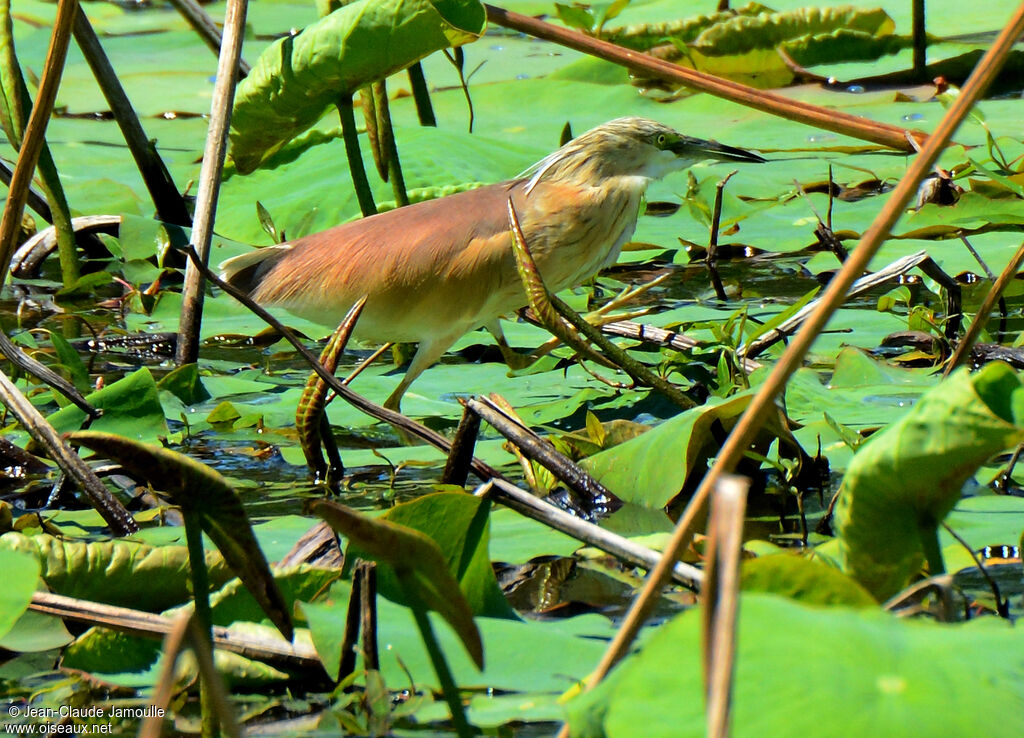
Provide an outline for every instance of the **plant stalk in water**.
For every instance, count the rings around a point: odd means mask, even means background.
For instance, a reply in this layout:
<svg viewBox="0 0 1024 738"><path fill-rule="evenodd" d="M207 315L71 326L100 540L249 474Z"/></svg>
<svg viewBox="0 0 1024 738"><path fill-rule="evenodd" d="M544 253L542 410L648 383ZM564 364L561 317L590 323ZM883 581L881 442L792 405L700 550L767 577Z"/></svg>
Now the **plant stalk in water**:
<svg viewBox="0 0 1024 738"><path fill-rule="evenodd" d="M211 105L211 115L197 195L192 241L203 265L207 263L212 234L232 112L238 66L243 40L248 0L228 0L224 26L225 30ZM199 337L204 295L204 281L202 272L189 263L186 271L175 363L179 366L198 361Z"/></svg>
<svg viewBox="0 0 1024 738"><path fill-rule="evenodd" d="M202 529L195 516L185 512L185 527L187 548L188 552L197 629L200 636L212 652L212 618L209 600L209 580L202 540ZM217 721L213 703L212 688L207 678L200 679L201 731L203 738L212 738L217 735Z"/></svg>
<svg viewBox="0 0 1024 738"><path fill-rule="evenodd" d="M421 63L417 62L410 66L407 70L420 124L423 126L436 127L437 124Z"/></svg>
<svg viewBox="0 0 1024 738"><path fill-rule="evenodd" d="M366 217L376 214L377 210L366 174L358 139L358 133L356 127L352 94L341 95L336 104L339 114L342 128L342 132L350 174L362 215Z"/></svg>
<svg viewBox="0 0 1024 738"><path fill-rule="evenodd" d="M382 80L372 86L379 130L381 138L381 145L387 158L387 172L396 203L399 207L408 205L409 201L406 189L397 148L391 116L386 84L386 80Z"/></svg>
<svg viewBox="0 0 1024 738"><path fill-rule="evenodd" d="M444 699L448 705L456 733L461 738L469 738L475 734L466 718L459 692L428 617L426 607L412 588L405 587L403 591L438 679L441 686Z"/></svg>
<svg viewBox="0 0 1024 738"><path fill-rule="evenodd" d="M76 17L73 30L76 41L92 71L117 123L155 207L159 220L187 227L191 227L192 219L185 201L156 150L155 143L148 138L93 28L84 12L80 12Z"/></svg>

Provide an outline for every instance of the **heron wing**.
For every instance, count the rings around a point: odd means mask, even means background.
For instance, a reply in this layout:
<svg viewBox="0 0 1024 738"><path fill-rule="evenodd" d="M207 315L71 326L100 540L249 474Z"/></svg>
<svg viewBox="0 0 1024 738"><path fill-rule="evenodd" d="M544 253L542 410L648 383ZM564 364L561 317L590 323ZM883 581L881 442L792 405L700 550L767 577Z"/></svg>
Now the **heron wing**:
<svg viewBox="0 0 1024 738"><path fill-rule="evenodd" d="M223 268L239 281L249 280L252 297L263 304L275 304L327 325L336 322L359 297L371 296L360 319L361 333L391 340L420 340L427 334L453 330L452 323L472 322L495 288L483 277L504 271L498 264L512 255L508 245L507 199L514 194L519 198L523 183L515 181L491 185L358 220L275 247L266 248L227 262ZM404 317L413 312L421 313L417 319Z"/></svg>

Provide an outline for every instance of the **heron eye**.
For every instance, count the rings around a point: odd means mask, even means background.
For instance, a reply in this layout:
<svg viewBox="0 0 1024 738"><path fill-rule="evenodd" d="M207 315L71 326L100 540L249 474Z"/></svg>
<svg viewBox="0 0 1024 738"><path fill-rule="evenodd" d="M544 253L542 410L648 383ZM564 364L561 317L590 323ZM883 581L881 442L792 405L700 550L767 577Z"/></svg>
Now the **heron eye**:
<svg viewBox="0 0 1024 738"><path fill-rule="evenodd" d="M667 140L666 136L663 134L659 134L656 139L657 146L663 146L666 144Z"/></svg>

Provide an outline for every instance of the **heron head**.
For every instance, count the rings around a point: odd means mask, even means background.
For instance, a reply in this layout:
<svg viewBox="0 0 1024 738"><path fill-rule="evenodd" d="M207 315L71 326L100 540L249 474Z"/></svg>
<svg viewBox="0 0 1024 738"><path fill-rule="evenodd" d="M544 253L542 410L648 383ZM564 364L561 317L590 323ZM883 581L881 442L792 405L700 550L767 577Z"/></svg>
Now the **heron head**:
<svg viewBox="0 0 1024 738"><path fill-rule="evenodd" d="M638 117L625 117L610 121L583 133L538 163L532 183L542 178L584 180L596 183L607 177L637 177L649 180L658 179L671 172L686 168L699 161L710 159L756 162L765 162L762 157L744 150L684 135L667 126L651 120Z"/></svg>

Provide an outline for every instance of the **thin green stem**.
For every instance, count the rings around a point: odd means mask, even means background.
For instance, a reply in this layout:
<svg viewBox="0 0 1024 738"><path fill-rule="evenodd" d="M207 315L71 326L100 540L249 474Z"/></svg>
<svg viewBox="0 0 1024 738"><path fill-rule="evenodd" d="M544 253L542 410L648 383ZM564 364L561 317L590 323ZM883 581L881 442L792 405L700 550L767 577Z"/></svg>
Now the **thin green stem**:
<svg viewBox="0 0 1024 738"><path fill-rule="evenodd" d="M351 176L353 184L362 214L367 217L377 212L364 167L358 139L352 99L352 95L344 95L336 102L341 122L343 138Z"/></svg>
<svg viewBox="0 0 1024 738"><path fill-rule="evenodd" d="M409 201L399 158L390 112L386 81L382 81L372 86L382 146L386 147L387 167L389 178L397 205L401 207L409 204Z"/></svg>
<svg viewBox="0 0 1024 738"><path fill-rule="evenodd" d="M202 542L202 528L192 515L184 514L185 523L186 541L189 557L196 612L198 621L204 632L208 634L212 644L212 618L208 596L209 592L209 580L205 560L205 553Z"/></svg>
<svg viewBox="0 0 1024 738"><path fill-rule="evenodd" d="M186 513L185 518L186 539L193 590L194 604L197 626L212 651L212 618L209 600L209 581L202 541L202 529L194 515ZM217 722L214 708L212 691L207 679L200 679L201 733L204 738L212 738L217 735Z"/></svg>
<svg viewBox="0 0 1024 738"><path fill-rule="evenodd" d="M945 573L945 568L944 561L938 539L938 529L936 525L927 523L919 526L921 541L929 571L930 576L940 575Z"/></svg>
<svg viewBox="0 0 1024 738"><path fill-rule="evenodd" d="M408 68L408 75L419 119L421 126L437 127L436 117L433 110L428 88L421 64L417 62Z"/></svg>
<svg viewBox="0 0 1024 738"><path fill-rule="evenodd" d="M56 236L62 283L65 288L69 288L77 282L81 273L80 264L70 210L57 170L48 147L45 143L39 158L38 168L42 190L50 206Z"/></svg>
<svg viewBox="0 0 1024 738"><path fill-rule="evenodd" d="M475 731L469 724L466 718L460 696L444 655L436 638L425 607L412 588L406 587L403 592L411 610L432 664L441 686L444 698L449 707L456 734L461 738L468 738L475 735Z"/></svg>

